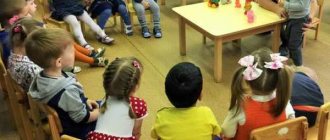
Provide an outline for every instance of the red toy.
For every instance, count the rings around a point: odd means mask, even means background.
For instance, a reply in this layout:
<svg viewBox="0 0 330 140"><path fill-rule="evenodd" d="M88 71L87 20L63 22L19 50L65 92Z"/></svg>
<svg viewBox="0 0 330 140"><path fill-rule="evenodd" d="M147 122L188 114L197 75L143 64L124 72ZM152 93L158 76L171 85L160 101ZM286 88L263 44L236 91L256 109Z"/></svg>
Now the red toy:
<svg viewBox="0 0 330 140"><path fill-rule="evenodd" d="M244 13L246 16L247 12L247 11L251 10L252 6L251 4L252 0L246 0L245 3L244 7L245 11Z"/></svg>
<svg viewBox="0 0 330 140"><path fill-rule="evenodd" d="M235 3L235 7L237 8L241 8L240 0L236 0Z"/></svg>

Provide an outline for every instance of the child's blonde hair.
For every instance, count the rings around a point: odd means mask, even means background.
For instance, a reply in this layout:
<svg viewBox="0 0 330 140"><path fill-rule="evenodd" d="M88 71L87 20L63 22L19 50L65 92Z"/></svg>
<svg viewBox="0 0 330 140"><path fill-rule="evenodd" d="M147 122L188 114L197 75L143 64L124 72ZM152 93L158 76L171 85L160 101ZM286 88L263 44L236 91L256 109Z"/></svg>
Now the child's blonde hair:
<svg viewBox="0 0 330 140"><path fill-rule="evenodd" d="M23 47L24 40L25 40L28 35L29 34L33 31L39 29L43 27L43 23L36 20L32 18L25 17L20 19L13 24L10 30L10 36L9 34L10 40L12 47Z"/></svg>
<svg viewBox="0 0 330 140"><path fill-rule="evenodd" d="M31 33L27 38L25 42L26 52L27 56L35 63L44 69L52 66L52 61L58 58L62 55L64 50L70 45L73 44L73 39L71 35L66 31L62 29L58 28L53 28L51 29L39 29Z"/></svg>
<svg viewBox="0 0 330 140"><path fill-rule="evenodd" d="M134 89L135 91L135 87L139 84L142 71L142 66L139 60L134 57L125 57L123 58L117 58L112 62L110 64L105 70L104 74L103 75L103 86L105 90L106 94L105 96L106 100L107 100L109 96L110 96L117 99L118 100L123 100L129 104L130 104L130 99L129 101L130 94ZM136 117L131 108L130 107L129 114L131 118L135 118ZM106 109L107 105L103 104L101 108L101 113L104 113Z"/></svg>
<svg viewBox="0 0 330 140"><path fill-rule="evenodd" d="M282 113L286 106L288 102L291 95L291 84L293 72L288 66L284 66L283 68L275 69L264 68L265 62L271 62L272 60L270 54L272 54L272 51L268 49L260 49L252 53L254 60L253 64L257 64L257 68L262 70L261 75L257 78L253 80L245 80L243 77L243 73L246 67L242 67L237 70L234 75L231 86L231 91L232 95L229 109L236 109L236 114L233 116L237 115L238 111L242 106L242 102L244 102L244 92L243 83L246 82L248 86L252 89L252 94L254 90L255 91L260 94L267 95L272 94L276 90L276 96L275 105L270 112L274 117L278 116Z"/></svg>

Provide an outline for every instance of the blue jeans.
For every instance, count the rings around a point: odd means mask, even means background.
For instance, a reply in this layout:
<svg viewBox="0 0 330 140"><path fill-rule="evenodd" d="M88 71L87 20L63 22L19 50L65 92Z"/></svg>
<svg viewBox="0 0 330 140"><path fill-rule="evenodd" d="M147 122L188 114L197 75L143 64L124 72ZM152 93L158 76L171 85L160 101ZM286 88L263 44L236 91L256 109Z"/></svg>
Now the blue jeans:
<svg viewBox="0 0 330 140"><path fill-rule="evenodd" d="M10 47L9 36L7 31L1 31L0 34L0 41L2 48L2 58L5 65L7 64L7 61L10 54L10 49L11 51Z"/></svg>
<svg viewBox="0 0 330 140"><path fill-rule="evenodd" d="M302 64L302 54L301 49L303 41L303 32L302 27L303 29L303 24L308 22L308 16L305 16L305 17L297 19L289 19L282 28L281 33L281 37L282 43L280 47L280 52L282 56L287 56L288 54L293 61L296 66L301 66Z"/></svg>
<svg viewBox="0 0 330 140"><path fill-rule="evenodd" d="M112 9L108 8L110 9L106 9L102 12L100 14L98 17L98 24L102 30L103 29L104 29L106 23L110 16L111 18L112 14ZM127 25L131 25L131 20L130 22L129 14L126 8L126 6L121 4L121 5L118 6L118 11L123 20L126 26Z"/></svg>

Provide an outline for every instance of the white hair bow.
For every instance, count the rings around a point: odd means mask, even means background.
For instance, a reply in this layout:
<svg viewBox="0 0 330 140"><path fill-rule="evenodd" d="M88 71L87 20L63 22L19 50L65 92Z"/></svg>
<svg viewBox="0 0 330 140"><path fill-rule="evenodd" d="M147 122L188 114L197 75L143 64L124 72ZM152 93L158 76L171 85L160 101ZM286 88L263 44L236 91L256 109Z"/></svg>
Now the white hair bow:
<svg viewBox="0 0 330 140"><path fill-rule="evenodd" d="M247 56L246 56L240 59L238 62L241 66L246 67L246 68L243 73L244 79L250 81L256 79L262 74L262 70L258 68L257 67L258 62L253 65L254 60L254 56L250 55L249 55Z"/></svg>
<svg viewBox="0 0 330 140"><path fill-rule="evenodd" d="M272 61L270 62L265 62L265 63L264 67L267 68L271 69L276 70L280 68L283 68L284 66L285 65L281 62L288 60L289 59L283 56L280 56L280 53L272 53L274 54L270 54Z"/></svg>

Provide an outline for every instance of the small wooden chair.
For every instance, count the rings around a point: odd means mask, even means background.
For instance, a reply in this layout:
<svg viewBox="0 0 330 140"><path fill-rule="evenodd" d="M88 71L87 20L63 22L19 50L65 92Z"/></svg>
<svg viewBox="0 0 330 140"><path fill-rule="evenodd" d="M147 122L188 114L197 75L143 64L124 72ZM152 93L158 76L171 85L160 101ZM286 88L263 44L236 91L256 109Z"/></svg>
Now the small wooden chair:
<svg viewBox="0 0 330 140"><path fill-rule="evenodd" d="M312 28L309 29L315 30L314 40L317 40L320 28L320 26L322 19L321 20L323 13L323 8L324 0L315 0L316 3L317 1L318 9L315 17L312 17L311 24L312 24ZM303 42L303 47L307 46L306 45L306 35L304 35Z"/></svg>
<svg viewBox="0 0 330 140"><path fill-rule="evenodd" d="M50 134L52 138L52 140L78 140L78 138L74 138L74 137L68 135L64 135L60 136L60 134L63 130L60 120L56 111L52 108L45 104L39 103L37 103L39 108L41 112L45 113L47 115L49 127L48 125L49 132L48 130L48 133L46 129L46 133Z"/></svg>
<svg viewBox="0 0 330 140"><path fill-rule="evenodd" d="M40 5L41 3L42 9L42 21L43 19L44 23L48 24L49 23L55 25L60 28L67 30L69 32L70 32L70 28L69 24L68 24L63 21L58 21L52 18L51 19L51 14L50 9L49 0L39 0Z"/></svg>
<svg viewBox="0 0 330 140"><path fill-rule="evenodd" d="M26 94L22 88L16 83L8 73L4 74L4 75L6 82L8 94L9 101L10 99L11 107L13 108L12 112L14 112L15 119L17 119L18 126L17 127L18 130L23 139L29 140L33 140L34 138L31 126L32 126L27 112L28 112L28 107L29 109L27 102ZM22 132L19 131L24 131Z"/></svg>
<svg viewBox="0 0 330 140"><path fill-rule="evenodd" d="M306 118L304 117L298 117L300 118L290 119L283 122L282 122L267 126L255 129L251 132L250 136L250 140L305 140L307 139L308 123Z"/></svg>
<svg viewBox="0 0 330 140"><path fill-rule="evenodd" d="M326 103L320 107L320 111L318 113L316 121L315 126L311 127L309 130L308 136L308 140L326 140L326 137L328 133L329 135L329 130L327 128L330 124L329 118L330 116L329 114L330 110L330 102L329 102L327 103Z"/></svg>
<svg viewBox="0 0 330 140"><path fill-rule="evenodd" d="M186 1L188 0L181 0L181 5L186 5ZM161 0L161 5L165 5L166 4L165 0ZM204 1L206 0L201 0Z"/></svg>

